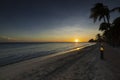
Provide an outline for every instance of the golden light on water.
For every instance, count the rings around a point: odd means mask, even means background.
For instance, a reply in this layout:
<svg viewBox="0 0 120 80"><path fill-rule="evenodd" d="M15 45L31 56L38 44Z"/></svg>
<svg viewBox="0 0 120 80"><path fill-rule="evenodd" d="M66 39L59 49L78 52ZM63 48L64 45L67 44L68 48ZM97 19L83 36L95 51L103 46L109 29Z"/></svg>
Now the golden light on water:
<svg viewBox="0 0 120 80"><path fill-rule="evenodd" d="M78 50L81 48L76 48Z"/></svg>

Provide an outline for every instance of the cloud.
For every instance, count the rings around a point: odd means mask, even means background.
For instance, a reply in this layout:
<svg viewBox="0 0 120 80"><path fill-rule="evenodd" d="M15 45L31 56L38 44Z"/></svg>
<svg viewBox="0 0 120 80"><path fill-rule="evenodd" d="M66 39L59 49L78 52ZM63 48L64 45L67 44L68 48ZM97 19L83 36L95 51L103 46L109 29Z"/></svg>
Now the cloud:
<svg viewBox="0 0 120 80"><path fill-rule="evenodd" d="M15 39L10 37L4 36L0 36L0 42L13 42L17 40Z"/></svg>

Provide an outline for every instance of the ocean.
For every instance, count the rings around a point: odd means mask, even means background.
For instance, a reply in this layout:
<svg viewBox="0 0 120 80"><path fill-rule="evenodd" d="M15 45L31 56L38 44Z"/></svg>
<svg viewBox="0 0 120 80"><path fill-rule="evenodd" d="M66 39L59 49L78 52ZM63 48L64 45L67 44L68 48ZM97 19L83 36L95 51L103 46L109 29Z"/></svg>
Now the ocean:
<svg viewBox="0 0 120 80"><path fill-rule="evenodd" d="M19 62L25 60L31 59L33 58L40 57L56 53L61 52L62 52L70 50L77 48L89 46L94 44L96 43L51 43L45 42L47 43L43 42L45 43L1 43L0 46L0 66L5 66L5 65L14 63Z"/></svg>

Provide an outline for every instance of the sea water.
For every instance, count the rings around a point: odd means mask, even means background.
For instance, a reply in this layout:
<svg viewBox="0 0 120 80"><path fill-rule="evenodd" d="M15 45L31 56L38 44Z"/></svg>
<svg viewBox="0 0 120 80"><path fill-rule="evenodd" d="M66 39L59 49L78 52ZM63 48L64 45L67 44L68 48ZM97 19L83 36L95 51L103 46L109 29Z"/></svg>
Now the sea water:
<svg viewBox="0 0 120 80"><path fill-rule="evenodd" d="M17 62L30 59L38 57L40 57L56 53L61 52L62 52L76 48L78 48L92 45L95 43L3 43L1 44L0 45L0 66L1 66Z"/></svg>

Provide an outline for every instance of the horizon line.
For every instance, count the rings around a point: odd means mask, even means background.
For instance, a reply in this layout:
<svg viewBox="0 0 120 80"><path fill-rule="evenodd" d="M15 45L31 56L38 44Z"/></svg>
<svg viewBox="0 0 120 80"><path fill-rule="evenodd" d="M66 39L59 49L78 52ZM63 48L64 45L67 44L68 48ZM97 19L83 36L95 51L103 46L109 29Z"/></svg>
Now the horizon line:
<svg viewBox="0 0 120 80"><path fill-rule="evenodd" d="M0 42L1 43L84 43L82 42ZM87 42L87 41L86 40L86 42Z"/></svg>

